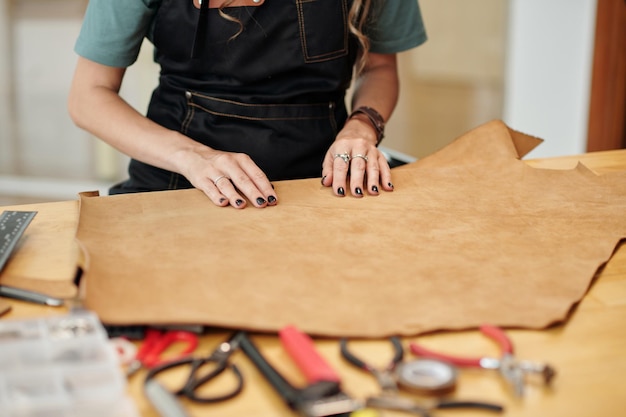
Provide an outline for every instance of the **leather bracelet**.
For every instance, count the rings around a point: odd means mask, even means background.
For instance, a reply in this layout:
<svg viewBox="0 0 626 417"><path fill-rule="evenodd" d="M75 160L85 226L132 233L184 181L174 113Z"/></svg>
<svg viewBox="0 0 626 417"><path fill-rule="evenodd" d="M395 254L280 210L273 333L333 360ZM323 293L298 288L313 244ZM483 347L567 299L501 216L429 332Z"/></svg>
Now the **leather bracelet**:
<svg viewBox="0 0 626 417"><path fill-rule="evenodd" d="M358 114L363 114L367 116L374 128L377 134L376 147L380 144L384 137L385 122L382 116L374 109L370 107L365 106L361 106L352 111L348 118L349 120Z"/></svg>

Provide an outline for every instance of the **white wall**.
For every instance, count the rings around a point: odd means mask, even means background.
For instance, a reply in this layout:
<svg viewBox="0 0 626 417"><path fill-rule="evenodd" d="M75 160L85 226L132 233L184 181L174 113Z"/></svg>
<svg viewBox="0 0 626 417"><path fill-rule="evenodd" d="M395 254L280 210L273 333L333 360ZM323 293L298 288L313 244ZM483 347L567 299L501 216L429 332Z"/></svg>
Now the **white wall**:
<svg viewBox="0 0 626 417"><path fill-rule="evenodd" d="M98 164L99 160L96 148L101 142L75 126L67 114L66 102L76 57L72 48L79 31L86 0L29 0L0 0L0 195L53 200L75 198L78 192L88 190L106 190L106 181L98 181Z"/></svg>
<svg viewBox="0 0 626 417"><path fill-rule="evenodd" d="M528 157L545 157L583 153L586 148L588 113L595 27L596 0L510 0L503 120L511 127L546 140Z"/></svg>
<svg viewBox="0 0 626 417"><path fill-rule="evenodd" d="M426 43L406 53L411 57L415 76L423 81L459 83L501 83L503 75L503 58L505 51L505 36L507 24L507 1L499 0L444 0L420 0L420 6L429 39Z"/></svg>
<svg viewBox="0 0 626 417"><path fill-rule="evenodd" d="M0 105L5 110L0 112L0 172L4 171L8 172L13 170L13 165L11 157L13 154L12 142L3 139L12 137L13 131L12 119L8 110L10 105L9 101L12 96L11 81L11 71L10 58L11 46L11 34L8 16L9 5L6 0L0 0L0 58L0 91Z"/></svg>
<svg viewBox="0 0 626 417"><path fill-rule="evenodd" d="M39 177L53 177L73 179L93 178L93 140L86 133L75 126L68 116L66 102L76 57L72 50L72 46L80 28L80 20L69 16L59 16L49 19L25 16L14 22L13 85L16 94L13 103L14 131L12 140L14 144L14 162L18 173Z"/></svg>

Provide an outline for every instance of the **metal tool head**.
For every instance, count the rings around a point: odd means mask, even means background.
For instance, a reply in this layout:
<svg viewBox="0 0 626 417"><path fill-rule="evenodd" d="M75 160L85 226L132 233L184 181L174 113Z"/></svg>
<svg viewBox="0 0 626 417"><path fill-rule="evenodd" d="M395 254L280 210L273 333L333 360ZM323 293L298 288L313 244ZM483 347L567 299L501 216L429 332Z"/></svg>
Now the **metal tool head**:
<svg viewBox="0 0 626 417"><path fill-rule="evenodd" d="M408 413L415 414L425 417L431 417L428 409L419 405L414 401L408 398L402 397L395 395L383 395L368 397L366 401L366 406L376 409L403 411Z"/></svg>
<svg viewBox="0 0 626 417"><path fill-rule="evenodd" d="M527 361L518 361L517 364L522 371L526 375L536 375L540 377L545 385L550 385L552 381L556 375L556 370L551 365L544 363L533 362Z"/></svg>
<svg viewBox="0 0 626 417"><path fill-rule="evenodd" d="M339 383L335 381L319 381L297 390L297 393L292 402L291 407L296 410L305 417L323 417L347 415L363 407L362 403L353 399L341 391Z"/></svg>
<svg viewBox="0 0 626 417"><path fill-rule="evenodd" d="M371 372L375 377L377 381L383 392L394 393L398 391L398 385L396 380L396 376L394 372L386 370L382 371L374 369L372 369Z"/></svg>
<svg viewBox="0 0 626 417"><path fill-rule="evenodd" d="M364 407L363 403L350 397L342 392L331 396L324 397L314 400L308 401L304 401L298 405L298 411L305 417L319 417L342 416L349 416L351 413Z"/></svg>
<svg viewBox="0 0 626 417"><path fill-rule="evenodd" d="M517 397L523 397L525 389L525 385L524 372L513 355L505 354L500 360L500 365L499 370L505 380L509 383Z"/></svg>
<svg viewBox="0 0 626 417"><path fill-rule="evenodd" d="M211 353L210 358L218 362L225 362L229 359L232 354L238 350L241 340L245 333L239 331L234 333L227 341L223 342Z"/></svg>

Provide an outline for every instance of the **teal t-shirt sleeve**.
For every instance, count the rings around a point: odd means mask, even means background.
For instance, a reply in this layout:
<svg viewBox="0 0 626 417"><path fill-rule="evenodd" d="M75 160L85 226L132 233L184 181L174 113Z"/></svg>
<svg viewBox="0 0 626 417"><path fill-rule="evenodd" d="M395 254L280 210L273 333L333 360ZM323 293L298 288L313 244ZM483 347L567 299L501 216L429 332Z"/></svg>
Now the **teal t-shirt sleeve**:
<svg viewBox="0 0 626 417"><path fill-rule="evenodd" d="M75 44L74 50L80 56L104 65L116 67L128 67L136 61L144 38L147 34L160 0L90 0L87 7L80 33Z"/></svg>
<svg viewBox="0 0 626 417"><path fill-rule="evenodd" d="M427 36L418 2L418 0L386 0L381 9L376 13L374 23L367 30L367 34L370 39L370 52L377 53L398 53L419 46L427 40Z"/></svg>

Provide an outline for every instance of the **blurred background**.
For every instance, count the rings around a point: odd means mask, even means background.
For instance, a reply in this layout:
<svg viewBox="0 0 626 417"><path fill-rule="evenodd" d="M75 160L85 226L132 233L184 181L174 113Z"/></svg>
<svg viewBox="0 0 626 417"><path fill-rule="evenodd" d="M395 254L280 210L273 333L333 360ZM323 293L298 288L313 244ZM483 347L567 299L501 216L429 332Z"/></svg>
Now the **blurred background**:
<svg viewBox="0 0 626 417"><path fill-rule="evenodd" d="M611 27L624 23L608 21L607 41L596 32L596 20L613 18L624 10L624 0L419 0L429 38L425 45L400 55L401 87L400 103L388 125L384 146L416 158L424 157L443 147L465 132L491 119L503 119L510 127L546 139L529 157L544 157L576 154L591 150L624 147L624 91L620 91L622 107L611 111L621 113L621 129L611 143L595 144L593 138L606 137L602 130L591 130L590 104L593 100L592 85L602 84L609 92L624 87L624 59L615 63L611 57L625 55L624 29L616 35ZM97 189L104 195L109 185L125 178L127 158L73 125L67 114L66 101L76 57L72 50L88 0L0 0L0 205L75 199L78 192ZM127 73L121 94L140 111L145 112L151 92L157 82L158 69L152 61L152 45L145 43L138 61ZM610 68L621 68L619 75L609 71L598 72L598 42L602 42L602 50Z"/></svg>

